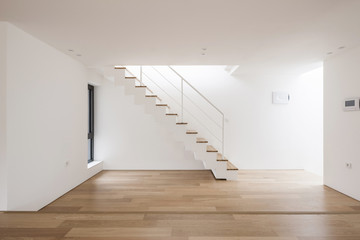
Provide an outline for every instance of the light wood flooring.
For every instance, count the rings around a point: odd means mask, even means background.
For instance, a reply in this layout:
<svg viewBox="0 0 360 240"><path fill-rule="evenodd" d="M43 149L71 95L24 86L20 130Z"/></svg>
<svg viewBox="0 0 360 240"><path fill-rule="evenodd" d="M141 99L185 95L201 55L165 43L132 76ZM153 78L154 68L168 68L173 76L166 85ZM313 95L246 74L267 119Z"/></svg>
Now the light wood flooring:
<svg viewBox="0 0 360 240"><path fill-rule="evenodd" d="M28 213L0 213L0 239L106 239L153 240L157 239L190 240L323 240L360 240L360 202L322 185L321 178L304 171L263 171L241 170L237 181L215 181L210 171L103 171L39 211Z"/></svg>

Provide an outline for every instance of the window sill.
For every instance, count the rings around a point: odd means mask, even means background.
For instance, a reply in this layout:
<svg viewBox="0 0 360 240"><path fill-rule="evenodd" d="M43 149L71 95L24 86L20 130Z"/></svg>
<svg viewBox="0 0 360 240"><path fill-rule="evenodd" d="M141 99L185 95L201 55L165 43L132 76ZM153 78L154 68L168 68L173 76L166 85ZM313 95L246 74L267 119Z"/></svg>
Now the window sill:
<svg viewBox="0 0 360 240"><path fill-rule="evenodd" d="M87 168L89 169L103 162L101 161L93 161L87 164Z"/></svg>

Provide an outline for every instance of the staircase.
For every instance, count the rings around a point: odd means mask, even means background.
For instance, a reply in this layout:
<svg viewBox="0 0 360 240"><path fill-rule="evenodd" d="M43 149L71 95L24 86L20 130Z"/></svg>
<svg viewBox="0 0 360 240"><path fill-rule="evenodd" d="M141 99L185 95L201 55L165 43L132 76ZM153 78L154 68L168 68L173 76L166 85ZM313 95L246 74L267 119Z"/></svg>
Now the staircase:
<svg viewBox="0 0 360 240"><path fill-rule="evenodd" d="M184 83L189 84L193 89L210 103L216 109L223 115L221 111L219 110L197 90L188 83L183 77L170 67L169 68L177 74L181 79L181 104L181 108L179 114L172 111L172 108L167 104L147 86L144 83L142 78L144 74L141 67L140 72L140 77L137 77L133 74L125 67L115 67L113 73L115 86L123 86L126 95L134 95L135 104L144 104L146 113L154 115L161 124L168 128L175 140L183 142L186 150L193 152L195 160L202 161L205 168L211 170L216 179L227 180L233 180L237 179L237 168L214 147L210 145L208 140L200 136L198 131L190 128L188 123L184 121L184 111L183 104L184 100L183 87ZM222 129L222 153L224 149L224 129ZM224 115L223 120L222 124L224 124Z"/></svg>

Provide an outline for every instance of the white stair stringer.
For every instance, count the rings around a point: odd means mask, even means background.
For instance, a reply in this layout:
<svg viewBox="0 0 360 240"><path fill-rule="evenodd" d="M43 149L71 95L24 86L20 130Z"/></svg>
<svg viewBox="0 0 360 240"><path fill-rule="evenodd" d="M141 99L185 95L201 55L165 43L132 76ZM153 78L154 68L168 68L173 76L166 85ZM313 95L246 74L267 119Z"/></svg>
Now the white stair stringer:
<svg viewBox="0 0 360 240"><path fill-rule="evenodd" d="M115 86L120 86L124 88L124 93L127 95L134 95L134 103L138 105L144 105L145 113L154 115L155 119L168 130L175 140L184 143L185 150L193 152L195 160L202 161L205 169L211 170L216 179L220 179L233 180L237 179L237 169L231 170L228 165L228 160L218 159L218 151L208 151L207 147L210 145L206 142L197 142L198 134L196 131L189 131L188 124L177 124L180 122L177 115L170 115L169 106L160 102L159 98L155 94L147 92L149 89L145 86L140 87L136 83L137 79L134 77L125 77L125 68L115 68L114 75L114 82Z"/></svg>
<svg viewBox="0 0 360 240"><path fill-rule="evenodd" d="M145 99L144 97L146 93L146 88L144 87L135 87L135 89L134 100L135 104L140 105L145 103Z"/></svg>
<svg viewBox="0 0 360 240"><path fill-rule="evenodd" d="M124 84L123 78L124 80L125 78L125 69L127 68L122 67L120 68L115 68L115 70L113 70L114 78L114 82L115 86L118 86Z"/></svg>

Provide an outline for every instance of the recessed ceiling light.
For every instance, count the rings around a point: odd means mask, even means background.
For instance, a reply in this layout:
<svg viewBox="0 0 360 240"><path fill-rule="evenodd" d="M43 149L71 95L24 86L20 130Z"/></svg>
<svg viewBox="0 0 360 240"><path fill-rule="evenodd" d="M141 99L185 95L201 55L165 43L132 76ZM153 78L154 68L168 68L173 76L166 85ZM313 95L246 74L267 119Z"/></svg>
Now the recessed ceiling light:
<svg viewBox="0 0 360 240"><path fill-rule="evenodd" d="M346 46L341 46L337 48L340 50L346 48L344 47Z"/></svg>
<svg viewBox="0 0 360 240"><path fill-rule="evenodd" d="M81 57L82 55L81 54L77 54L76 56Z"/></svg>
<svg viewBox="0 0 360 240"><path fill-rule="evenodd" d="M68 49L69 52L74 52L74 50L72 49Z"/></svg>
<svg viewBox="0 0 360 240"><path fill-rule="evenodd" d="M206 48L202 48L203 51L206 51L208 49Z"/></svg>
<svg viewBox="0 0 360 240"><path fill-rule="evenodd" d="M328 52L327 55L329 55L333 54L333 52Z"/></svg>

